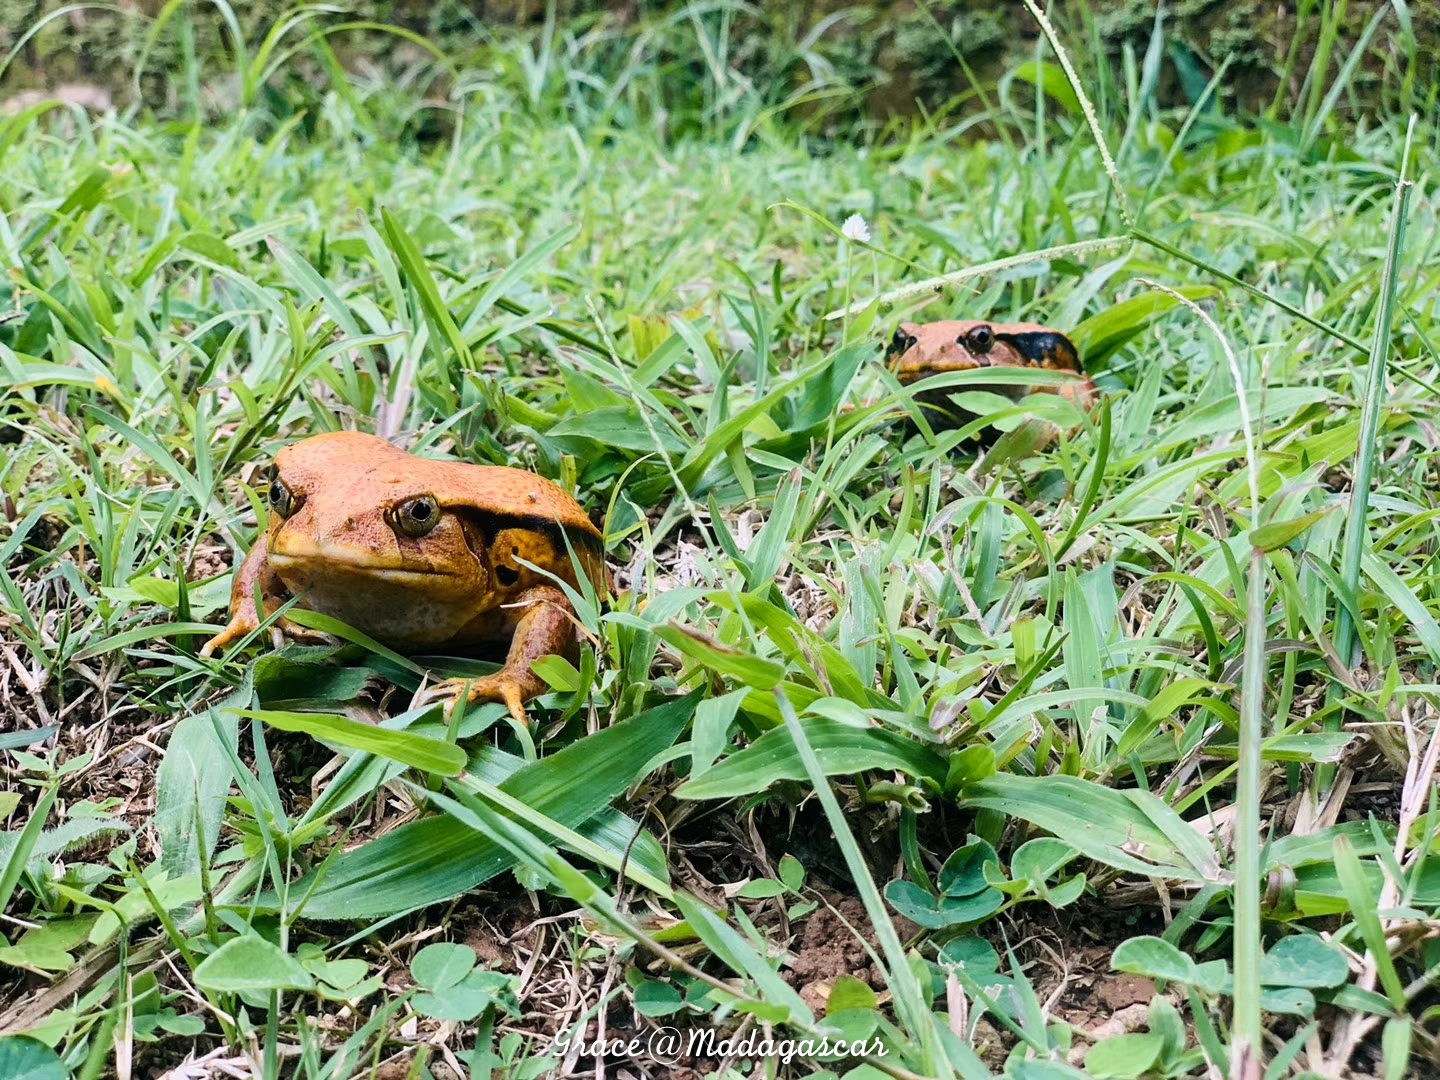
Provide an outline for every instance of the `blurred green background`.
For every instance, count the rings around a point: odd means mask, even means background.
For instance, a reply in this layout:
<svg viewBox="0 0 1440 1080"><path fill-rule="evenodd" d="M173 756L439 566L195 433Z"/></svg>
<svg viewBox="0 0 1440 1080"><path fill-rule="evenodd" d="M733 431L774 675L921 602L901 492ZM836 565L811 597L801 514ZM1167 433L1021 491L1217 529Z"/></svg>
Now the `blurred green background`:
<svg viewBox="0 0 1440 1080"><path fill-rule="evenodd" d="M879 122L923 110L963 107L966 93L990 84L1035 54L1039 30L1019 0L915 3L910 0L849 4L820 0L794 4L641 0L438 0L347 0L303 9L283 0L226 3L123 0L116 6L0 0L0 48L12 56L0 79L0 97L32 89L64 87L77 98L174 109L188 101L187 83L223 108L231 21L250 42L304 10L313 29L326 28L327 56L312 61L404 79L416 79L425 50L388 31L334 28L359 22L400 27L434 44L454 68L448 73L425 68L426 93L445 100L460 71L483 70L495 51L513 48L516 36L550 36L572 53L585 52L591 70L622 69L637 47L650 49L669 70L676 96L700 89L706 67L722 66L776 95L774 103L843 121ZM1183 0L1165 6L1156 99L1163 107L1192 105L1221 67L1218 107L1258 113L1300 95L1315 52L1332 40L1367 43L1336 116L1352 120L1386 111L1398 95L1435 104L1440 38L1440 3L1360 0L1337 4L1303 0ZM1096 63L1140 63L1151 44L1158 5L1137 0L1065 0L1051 6L1051 16ZM288 65L281 78L302 84L308 80L304 63Z"/></svg>

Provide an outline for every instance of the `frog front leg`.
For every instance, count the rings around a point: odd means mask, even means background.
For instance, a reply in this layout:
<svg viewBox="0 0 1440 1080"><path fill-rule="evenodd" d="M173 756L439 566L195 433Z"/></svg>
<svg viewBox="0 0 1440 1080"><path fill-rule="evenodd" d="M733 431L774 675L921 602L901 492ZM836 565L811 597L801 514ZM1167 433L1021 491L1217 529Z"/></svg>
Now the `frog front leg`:
<svg viewBox="0 0 1440 1080"><path fill-rule="evenodd" d="M283 582L268 561L268 538L262 533L240 567L232 587L230 610L232 615L225 628L206 642L199 652L204 658L259 629L262 621L255 604L256 589L258 584L264 606L265 617L269 617L291 598ZM269 626L272 647L279 649L287 637L297 640L327 643L329 636L301 626L282 616Z"/></svg>
<svg viewBox="0 0 1440 1080"><path fill-rule="evenodd" d="M577 650L576 623L573 606L561 590L552 586L538 586L521 593L509 607L523 609L523 613L517 622L505 664L500 671L475 679L453 678L439 682L420 695L415 705L445 701L447 714L453 710L463 695L468 704L486 701L503 702L517 723L528 726L524 704L548 690L548 685L531 670L531 665L543 657L557 654L573 657Z"/></svg>

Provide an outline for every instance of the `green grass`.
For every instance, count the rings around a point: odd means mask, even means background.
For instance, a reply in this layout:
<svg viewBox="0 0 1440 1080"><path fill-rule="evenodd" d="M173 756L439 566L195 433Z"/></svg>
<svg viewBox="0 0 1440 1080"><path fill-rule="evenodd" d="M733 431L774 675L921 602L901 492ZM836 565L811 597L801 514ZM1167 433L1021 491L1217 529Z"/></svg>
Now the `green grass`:
<svg viewBox="0 0 1440 1080"><path fill-rule="evenodd" d="M1296 102L1262 121L1155 106L1153 57L1128 68L1128 95L1084 48L1085 24L1056 26L1071 75L1049 55L947 114L880 130L846 122L849 88L755 84L736 73L723 12L500 41L443 107L444 138L413 138L432 71L401 84L265 82L267 64L334 60L298 26L235 57L241 105L202 120L37 109L0 122L0 384L4 385L0 853L0 1066L46 1076L156 1075L194 1054L251 1055L256 1076L416 1075L540 1076L599 1013L612 1033L658 1024L872 1041L866 1059L768 1061L759 1075L934 1076L1287 1076L1351 1066L1394 1079L1433 1063L1434 807L1440 528L1436 506L1437 132L1411 76L1381 103L1385 123L1343 125L1356 45L1329 37ZM450 722L408 704L426 669L366 643L198 658L197 649L225 618L231 564L254 541L259 500L247 485L286 440L341 427L377 432L419 452L528 467L561 481L603 525L619 595L574 597L591 640L578 667L551 660L529 732L487 705ZM879 347L902 317L1037 320L1072 332L1106 401L1081 428L1038 450L1013 412L987 415L1005 434L980 458L954 434L905 426L908 397L884 370ZM1107 1017L1064 965L1099 945L1101 982L1138 973L1163 989L1124 1035L1089 1031ZM861 979L793 974L854 926ZM689 47L708 57L691 84L669 59ZM951 126L978 108L994 135L979 141ZM951 380L970 406L986 404L984 376ZM852 213L869 223L868 243L840 235ZM821 70L815 42L784 55Z"/></svg>

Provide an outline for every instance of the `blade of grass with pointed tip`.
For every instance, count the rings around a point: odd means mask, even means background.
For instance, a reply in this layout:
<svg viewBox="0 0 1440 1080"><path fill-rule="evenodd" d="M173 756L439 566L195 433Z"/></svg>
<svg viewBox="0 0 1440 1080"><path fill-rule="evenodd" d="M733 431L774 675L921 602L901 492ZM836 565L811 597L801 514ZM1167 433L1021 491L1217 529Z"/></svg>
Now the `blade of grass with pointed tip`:
<svg viewBox="0 0 1440 1080"><path fill-rule="evenodd" d="M467 755L458 745L407 731L387 729L336 714L264 710L230 710L240 717L263 722L280 730L303 733L325 741L333 742L442 776L457 776L465 766Z"/></svg>
<svg viewBox="0 0 1440 1080"><path fill-rule="evenodd" d="M1412 115L1403 149L1393 201L1389 234L1379 293L1379 304L1368 358L1367 379L1342 554L1341 579L1352 594L1358 590L1363 554L1369 541L1368 522L1371 489L1376 456L1379 451L1379 423L1386 392L1386 369L1392 339L1395 302L1399 281L1398 272L1406 225L1411 183L1405 178L1416 121ZM1342 606L1336 614L1334 644L1343 664L1354 667L1355 626L1348 610ZM1334 768L1324 765L1317 771L1316 786L1327 791L1334 779ZM1326 727L1337 731L1344 719L1339 713L1326 720ZM1327 699L1333 704L1340 689L1333 684Z"/></svg>
<svg viewBox="0 0 1440 1080"><path fill-rule="evenodd" d="M513 857L503 847L476 837L471 829L444 815L414 822L334 858L322 869L289 886L292 898L312 890L302 913L312 919L351 919L383 917L449 899L477 886L513 865ZM690 720L700 696L698 692L667 702L575 742L531 764L498 785L500 789L570 829L589 821L629 786L654 755L670 747ZM274 906L275 896L262 897L262 904Z"/></svg>
<svg viewBox="0 0 1440 1080"><path fill-rule="evenodd" d="M1371 889L1360 860L1347 834L1335 836L1333 844L1334 865L1350 908L1350 914L1366 945L1391 1005L1402 1014L1406 1010L1407 996L1389 949L1384 928L1376 908L1377 898Z"/></svg>
<svg viewBox="0 0 1440 1080"><path fill-rule="evenodd" d="M423 313L433 335L449 345L462 370L473 370L473 360L470 350L458 328L418 247L414 241L387 209L382 209L382 222L392 252L419 298Z"/></svg>
<svg viewBox="0 0 1440 1080"><path fill-rule="evenodd" d="M940 1042L935 1023L881 895L870 873L868 865L800 722L783 690L777 689L775 694L779 710L815 793L821 804L876 936L887 968L886 983L894 996L897 1013L924 1056L918 1064L925 1074L940 1080L955 1075Z"/></svg>

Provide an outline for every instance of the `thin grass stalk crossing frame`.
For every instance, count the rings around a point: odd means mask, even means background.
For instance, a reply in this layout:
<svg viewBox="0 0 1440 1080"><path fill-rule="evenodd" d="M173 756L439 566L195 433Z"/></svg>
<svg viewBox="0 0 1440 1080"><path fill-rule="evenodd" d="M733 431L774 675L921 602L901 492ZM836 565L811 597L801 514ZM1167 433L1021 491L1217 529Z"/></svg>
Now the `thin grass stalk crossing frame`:
<svg viewBox="0 0 1440 1080"><path fill-rule="evenodd" d="M1264 551L1252 542L1249 561L1237 761L1233 904L1234 918L1232 967L1234 980L1231 1040L1231 1080L1259 1080L1262 1044L1260 966L1262 953L1260 819L1262 752L1265 729L1263 710L1266 663L1267 599ZM1247 477L1251 504L1250 534L1258 529L1262 503L1258 445L1242 368L1222 329L1204 309L1175 290L1144 278L1139 283L1171 296L1191 310L1215 336L1224 352L1236 390L1246 450Z"/></svg>
<svg viewBox="0 0 1440 1080"><path fill-rule="evenodd" d="M956 285L971 279L1009 270L1034 263L1081 256L1122 247L1133 242L1131 236L1120 235L1091 239L1018 254L965 267L949 273L910 283L876 296L852 302L844 307L828 312L823 318L828 321L848 317L876 304L883 308L896 302L928 292L938 292L945 287Z"/></svg>
<svg viewBox="0 0 1440 1080"><path fill-rule="evenodd" d="M927 1066L936 1080L945 1080L953 1074L948 1058L940 1044L930 1011L926 1007L918 985L907 961L903 946L886 910L884 902L869 873L866 863L821 765L782 686L773 690L779 711L839 845L877 938L889 970L888 977L899 1017L905 1022L925 1054Z"/></svg>
<svg viewBox="0 0 1440 1080"><path fill-rule="evenodd" d="M1101 157L1103 166L1114 192L1118 209L1126 228L1133 228L1136 224L1131 212L1125 188L1119 176L1117 167L1102 133L1097 113L1052 25L1048 18L1033 0L1024 0L1025 5L1037 22L1055 54L1079 102Z"/></svg>
<svg viewBox="0 0 1440 1080"><path fill-rule="evenodd" d="M1393 198L1391 224L1380 288L1380 304L1369 354L1366 388L1346 523L1340 577L1353 596L1359 586L1362 559L1368 540L1368 514L1378 440L1398 282L1397 272L1402 252L1412 182L1405 178L1417 117L1410 116ZM1338 604L1334 640L1341 662L1351 669L1356 665L1356 630L1350 611L1344 604ZM1328 789L1334 778L1334 766L1321 766L1315 779L1321 791ZM1343 718L1338 714L1327 718L1327 729L1339 730ZM1332 681L1329 696L1332 704L1340 694L1339 685Z"/></svg>

